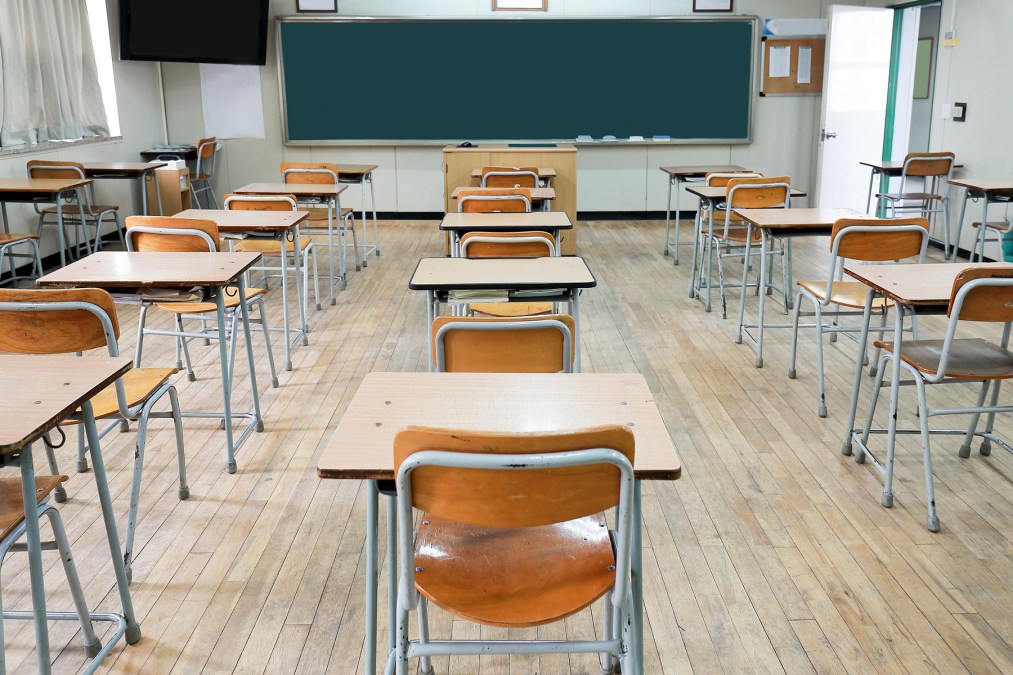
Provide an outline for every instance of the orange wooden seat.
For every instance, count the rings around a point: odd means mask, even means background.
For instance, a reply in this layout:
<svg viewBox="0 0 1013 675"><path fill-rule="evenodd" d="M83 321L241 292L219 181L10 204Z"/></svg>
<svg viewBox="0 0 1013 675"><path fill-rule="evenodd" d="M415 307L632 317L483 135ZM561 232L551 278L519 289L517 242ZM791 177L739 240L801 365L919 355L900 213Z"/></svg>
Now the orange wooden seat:
<svg viewBox="0 0 1013 675"><path fill-rule="evenodd" d="M495 212L514 213L531 212L531 191L527 188L512 188L478 188L460 189L457 195L459 212L474 213L491 213Z"/></svg>
<svg viewBox="0 0 1013 675"><path fill-rule="evenodd" d="M170 302L166 303L156 303L155 306L164 311L175 314L190 314L213 313L217 311L217 305L213 302ZM225 288L224 306L227 311L239 307L240 301L237 287L232 286ZM267 293L266 289L260 288L246 288L246 294L247 300L263 296Z"/></svg>
<svg viewBox="0 0 1013 675"><path fill-rule="evenodd" d="M0 539L4 539L14 531L25 519L22 485L20 479L11 477L0 478L0 532ZM68 477L64 475L50 476L40 476L35 476L37 504L45 499L63 482L67 481Z"/></svg>
<svg viewBox="0 0 1013 675"><path fill-rule="evenodd" d="M864 308L868 291L868 286L861 282L853 281L835 281L831 288L831 296L827 298L827 282L809 281L804 280L796 282L800 287L805 289L818 300L845 307L854 308ZM874 310L881 310L885 307L892 307L893 303L889 299L881 297L875 297L872 306Z"/></svg>
<svg viewBox="0 0 1013 675"><path fill-rule="evenodd" d="M486 166L481 168L481 177L480 181L481 187L490 188L534 188L539 187L538 167L516 167Z"/></svg>

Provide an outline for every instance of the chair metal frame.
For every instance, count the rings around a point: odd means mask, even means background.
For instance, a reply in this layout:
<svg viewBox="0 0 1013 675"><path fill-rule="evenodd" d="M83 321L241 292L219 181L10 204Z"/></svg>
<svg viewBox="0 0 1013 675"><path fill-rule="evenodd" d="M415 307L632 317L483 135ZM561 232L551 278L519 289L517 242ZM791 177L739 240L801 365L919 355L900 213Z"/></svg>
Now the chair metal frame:
<svg viewBox="0 0 1013 675"><path fill-rule="evenodd" d="M98 212L94 207L94 184L78 187L74 191L78 209L78 214L67 213L62 209L58 209L56 222L46 220L47 213L38 203L32 204L38 217L37 234L41 238L44 225L63 226L60 230L60 243L63 248L68 240L66 233L67 223L79 227L84 240L83 245L88 255L101 249L101 244L103 219L109 214L121 243L125 245L122 227L116 210L110 209ZM28 174L31 179L35 170L44 171L72 171L79 179L86 179L86 175L80 166L73 164L56 164L34 165L30 163L27 167ZM82 244L80 236L75 236L74 257L80 257ZM95 229L94 242L88 235L86 230L90 219Z"/></svg>
<svg viewBox="0 0 1013 675"><path fill-rule="evenodd" d="M541 179L535 171L516 169L518 170L498 170L485 172L481 177L480 182L480 187L487 188L487 178L490 176L498 177L499 176L505 177L512 176L530 176L535 184L528 186L515 185L510 187L537 187L541 186Z"/></svg>
<svg viewBox="0 0 1013 675"><path fill-rule="evenodd" d="M1013 298L1013 277L986 277L973 279L961 285L950 301L947 328L935 374L926 373L906 362L896 353L896 345L901 343L901 355L904 349L899 328L904 308L899 305L894 338L891 348L883 350L864 427L851 431L851 441L857 447L855 461L863 464L868 456L885 481L881 501L884 507L893 507L893 483L896 434L917 434L921 437L927 507L927 530L934 532L940 531L940 522L936 510L930 443L930 435L963 435L964 439L959 451L960 458L968 458L973 437L981 437L980 455L989 456L992 441L1013 455L1013 446L994 433L994 420L997 413L1013 412L1013 405L998 405L1002 378L976 380L969 378L946 377L946 372L963 306L968 295L980 288L995 287L1008 288ZM971 383L982 382L976 405L951 408L929 408L926 395L926 384ZM917 388L919 429L898 429L896 412L898 408L899 386L913 386ZM953 414L971 414L971 421L966 429L929 429L928 417ZM885 387L890 387L890 416L887 429L872 427L880 392ZM881 461L868 449L868 438L872 433L887 434L887 450L885 460ZM1008 351L1012 323L1005 320L1000 347ZM988 415L985 431L977 431L981 413ZM890 383L884 383L887 364L892 364ZM912 380L902 381L899 374L902 369L911 376ZM984 404L991 387L990 403Z"/></svg>
<svg viewBox="0 0 1013 675"><path fill-rule="evenodd" d="M971 252L970 261L975 261L975 253L977 253L977 262L984 262L984 257L985 247L988 242L988 235L993 232L996 236L996 241L1001 247L1007 236L1013 233L1013 218L1007 218L1005 229L998 229L990 226L985 222L980 223L981 231L975 238L974 247ZM995 201L1011 201L1008 199L1004 200L1000 199ZM973 223L973 225L978 225L978 223Z"/></svg>
<svg viewBox="0 0 1013 675"><path fill-rule="evenodd" d="M178 496L181 501L189 498L189 489L186 478L186 470L182 423L183 414L180 408L176 389L167 379L141 403L132 407L128 405L122 378L118 378L114 384L119 409L117 417L97 433L96 442L123 423L135 420L138 424L131 493L124 546L123 557L128 583L132 577L131 566L133 558L133 547L140 493L140 487L146 443L147 423L150 418L171 418L174 424L179 478ZM84 311L93 315L101 324L106 339L109 356L116 357L120 355L115 331L111 318L101 307L84 301L33 302L0 302L0 312L9 311L22 312ZM78 423L78 471L82 472L87 470L85 454L91 442L85 440L86 432L85 425ZM59 473L53 446L46 441L45 445L49 468L54 475ZM169 398L170 412L156 412L151 409L167 393ZM61 488L53 493L57 503L67 499Z"/></svg>
<svg viewBox="0 0 1013 675"><path fill-rule="evenodd" d="M433 337L434 348L436 352L436 372L446 372L446 355L445 342L446 334L453 331L490 332L523 331L539 330L549 328L558 330L562 336L563 342L561 372L566 373L574 372L573 367L573 336L568 326L557 319L546 318L537 320L517 321L505 321L494 319L483 321L451 321L440 326Z"/></svg>
<svg viewBox="0 0 1013 675"><path fill-rule="evenodd" d="M196 150L196 164L194 176L190 180L190 191L198 209L202 208L198 194L206 191L210 196L210 202L216 209L220 208L212 184L217 161L217 155L221 148L221 144L213 137L209 139L202 139ZM204 149L208 146L213 146L206 161L204 155ZM203 183L203 187L196 187L195 183Z"/></svg>
<svg viewBox="0 0 1013 675"><path fill-rule="evenodd" d="M933 214L943 213L944 259L950 252L949 197L946 188L947 182L952 176L956 156L951 152L927 153L910 153L905 157L902 169L900 189L898 193L887 192L877 193L877 212L885 215L888 206L892 218L898 218L897 213L917 212L921 215L931 219ZM939 208L929 208L933 198L918 200L918 204L898 205L898 202L909 201L901 198L906 192L909 168L912 163L941 161L948 160L948 169L944 174L914 175L909 177L922 179L924 192L938 198L940 204ZM959 241L955 241L953 246L959 249Z"/></svg>
<svg viewBox="0 0 1013 675"><path fill-rule="evenodd" d="M347 214L341 214L340 196L326 202L328 217L328 245L331 251L331 271L333 284L333 229L332 225L337 219L341 251L340 268L343 276L347 268L347 239L345 233L346 228L352 235L352 246L355 259L356 271L360 271L363 266L367 266L364 255L361 259L355 228L355 220L354 211L349 209ZM332 169L324 168L305 168L291 167L282 171L282 178L284 183L289 183L288 178L289 174L314 174L329 175L336 186L340 183L339 174ZM299 203L311 207L324 202L314 199L299 199ZM365 241L365 221L363 221L363 235ZM307 227L307 232L311 232L315 229Z"/></svg>
<svg viewBox="0 0 1013 675"><path fill-rule="evenodd" d="M460 247L460 257L468 257L467 253L467 249L471 244L478 243L495 243L499 244L528 243L545 243L550 251L550 257L559 257L559 251L556 245L555 239L551 236L547 237L519 233L520 236L512 236L508 237L500 236L489 236L481 232L470 232L461 238Z"/></svg>
<svg viewBox="0 0 1013 675"><path fill-rule="evenodd" d="M531 200L525 196L519 194L517 195L469 195L463 196L458 199L458 212L464 212L465 209L464 204L468 201L485 201L489 202L500 201L521 201L525 207L525 212L531 213L532 209Z"/></svg>
<svg viewBox="0 0 1013 675"><path fill-rule="evenodd" d="M12 234L13 237L22 237L5 242L0 242L0 262L9 254L10 277L0 280L0 286L15 283L23 279L42 277L43 270L40 253L38 235L22 235ZM28 278L18 275L17 268L14 264L14 257L32 257L32 270ZM10 253L11 248L28 244L32 249L32 255Z"/></svg>
<svg viewBox="0 0 1013 675"><path fill-rule="evenodd" d="M921 243L917 263L924 263L929 239L928 228L912 224L908 225L852 225L841 229L831 243L831 265L823 300L804 287L799 286L794 309L791 354L788 372L789 379L796 379L797 346L799 327L812 327L816 329L818 389L819 393L818 417L827 417L823 343L823 334L829 332L831 341L835 343L837 334L841 333L857 341L856 333L860 332L862 328L838 326L838 318L846 316L864 316L864 311L857 308L853 310L838 309L827 313L823 309L835 304L832 300L834 282L843 280L843 268L847 259L839 254L841 243L848 235L865 233L878 234L900 234L909 232L921 234ZM872 309L871 313L881 317L880 327L870 328L869 332L882 334L889 330L886 325L889 304L885 302L881 310ZM802 299L813 303L813 312L801 312ZM917 317L913 315L910 330L917 340ZM813 324L799 324L801 316L816 318ZM876 374L879 355L877 351L870 374ZM833 316L833 323L828 325L823 323L823 316Z"/></svg>
<svg viewBox="0 0 1013 675"><path fill-rule="evenodd" d="M638 641L633 633L630 616L641 608L633 607L630 572L633 544L634 475L631 463L621 452L610 448L594 448L576 451L523 454L486 454L450 452L434 448L413 453L401 465L396 476L399 564L400 569L397 600L397 642L388 660L387 673L393 669L399 675L406 675L409 658L422 658L421 673L433 673L429 660L432 656L449 655L572 653L595 653L607 655L609 672L619 662L624 673L633 673L639 656L635 653ZM527 471L591 465L608 464L618 468L620 493L616 511L616 535L614 541L616 558L615 585L604 594L605 615L603 640L550 640L528 641L478 640L430 640L428 633L428 602L415 586L414 547L415 538L412 493L412 472L423 467L437 467L508 471ZM420 639L408 640L409 616L412 611L418 611Z"/></svg>

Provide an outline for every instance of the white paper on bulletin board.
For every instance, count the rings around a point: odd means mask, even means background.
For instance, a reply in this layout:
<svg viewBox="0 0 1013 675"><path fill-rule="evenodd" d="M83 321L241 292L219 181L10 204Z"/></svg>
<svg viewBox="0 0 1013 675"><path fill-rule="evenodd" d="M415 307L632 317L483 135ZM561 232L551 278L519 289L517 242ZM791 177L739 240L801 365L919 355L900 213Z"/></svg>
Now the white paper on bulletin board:
<svg viewBox="0 0 1013 675"><path fill-rule="evenodd" d="M213 64L201 64L200 68L205 134L219 138L265 138L260 66Z"/></svg>

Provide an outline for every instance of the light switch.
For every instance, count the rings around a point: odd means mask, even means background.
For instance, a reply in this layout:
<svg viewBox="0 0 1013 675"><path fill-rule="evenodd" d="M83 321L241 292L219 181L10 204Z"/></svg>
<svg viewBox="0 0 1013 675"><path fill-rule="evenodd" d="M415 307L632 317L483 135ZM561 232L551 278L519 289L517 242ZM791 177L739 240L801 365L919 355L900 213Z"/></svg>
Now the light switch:
<svg viewBox="0 0 1013 675"><path fill-rule="evenodd" d="M950 118L951 114L951 105L948 103L943 103L940 108L941 118L945 120Z"/></svg>
<svg viewBox="0 0 1013 675"><path fill-rule="evenodd" d="M952 120L955 122L962 122L966 121L966 112L967 104L963 102L955 102L953 105L953 109Z"/></svg>

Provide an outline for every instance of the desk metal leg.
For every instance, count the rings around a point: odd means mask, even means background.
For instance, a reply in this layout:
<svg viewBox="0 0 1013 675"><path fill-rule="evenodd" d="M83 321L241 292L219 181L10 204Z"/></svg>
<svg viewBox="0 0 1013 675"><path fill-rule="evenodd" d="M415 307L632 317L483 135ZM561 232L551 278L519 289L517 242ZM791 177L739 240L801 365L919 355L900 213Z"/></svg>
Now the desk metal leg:
<svg viewBox="0 0 1013 675"><path fill-rule="evenodd" d="M574 322L574 329L575 333L573 337L574 361L574 372L581 372L581 350L580 345L581 341L580 320L579 301L580 289L574 288L570 290L570 306L571 312Z"/></svg>
<svg viewBox="0 0 1013 675"><path fill-rule="evenodd" d="M747 222L747 233L745 245L743 274L740 286L740 303L738 319L738 325L735 340L736 344L741 344L743 339L744 325L744 312L748 282L748 273L751 263L751 247L753 224Z"/></svg>
<svg viewBox="0 0 1013 675"><path fill-rule="evenodd" d="M397 561L398 557L397 536L397 506L396 495L388 494L387 499L387 570L388 574L387 597L388 625L388 654L396 649L397 621L397 599L398 577Z"/></svg>
<svg viewBox="0 0 1013 675"><path fill-rule="evenodd" d="M7 211L5 202L0 202L0 217L2 217L3 231L6 235L10 233ZM9 247L6 251L12 277L13 277L15 268L15 259L12 251ZM38 274L42 275L42 270L40 269ZM2 265L2 260L0 260L0 265Z"/></svg>
<svg viewBox="0 0 1013 675"><path fill-rule="evenodd" d="M263 426L254 364L255 362L249 321L246 291L244 279L241 275L237 281L240 302L239 306L242 322L250 375L255 424L257 431L263 431Z"/></svg>
<svg viewBox="0 0 1013 675"><path fill-rule="evenodd" d="M700 216L700 209L697 208L694 218L694 229L693 250L690 279L690 289L689 296L691 299L697 297L697 279L698 270L702 265L700 258L700 246L702 222Z"/></svg>
<svg viewBox="0 0 1013 675"><path fill-rule="evenodd" d="M283 331L285 348L285 367L286 371L292 371L291 350L291 341L288 296L288 278L287 265L286 238L283 233L280 244L281 287L282 299ZM296 271L297 287L299 283L298 264L296 264ZM301 308L301 297L296 300Z"/></svg>
<svg viewBox="0 0 1013 675"><path fill-rule="evenodd" d="M38 673L51 673L48 628L46 618L46 603L42 564L41 536L40 532L32 449L30 445L22 449L20 461L23 500L26 530L25 534L29 564L32 604L34 617ZM118 548L115 555L119 555Z"/></svg>
<svg viewBox="0 0 1013 675"><path fill-rule="evenodd" d="M955 262L957 258L958 254L963 223L966 212L967 203L969 198L969 190L965 187L964 197L961 208L960 215L957 222L957 227L952 254L951 261ZM974 253L973 246L969 256L969 262L973 262Z"/></svg>
<svg viewBox="0 0 1013 675"><path fill-rule="evenodd" d="M365 642L364 649L365 673L372 675L376 673L377 609L378 577L378 548L377 544L378 532L378 488L376 480L367 480L366 485L366 588L365 613Z"/></svg>
<svg viewBox="0 0 1013 675"><path fill-rule="evenodd" d="M867 201L867 209L866 214L872 215L871 211L872 207L872 202L871 202L873 190L873 186L876 176L879 172L875 168L871 168L870 173L870 178L868 190Z"/></svg>
<svg viewBox="0 0 1013 675"><path fill-rule="evenodd" d="M217 286L215 293L218 329L219 355L221 366L221 373L223 393L223 413L224 429L226 436L226 466L228 473L235 473L237 467L235 459L235 450L232 423L231 398L231 367L226 339L226 330L224 300L225 289Z"/></svg>
<svg viewBox="0 0 1013 675"><path fill-rule="evenodd" d="M669 181L666 212L665 231L665 243L663 249L663 255L668 256L671 241L670 238L671 214L672 190L673 183L675 179L670 176Z"/></svg>
<svg viewBox="0 0 1013 675"><path fill-rule="evenodd" d="M64 233L64 226L62 208L62 195L57 195L56 205L57 211L57 225L59 244L59 249L61 268L66 266L66 245Z"/></svg>
<svg viewBox="0 0 1013 675"><path fill-rule="evenodd" d="M981 226L979 229L980 242L979 251L978 262L984 262L985 245L987 241L987 229L986 225L987 221L987 213L989 202L988 194L982 194L982 201L983 205L982 207ZM1001 253L1002 240L1000 235L999 244ZM999 259L1001 260L1001 254Z"/></svg>
<svg viewBox="0 0 1013 675"><path fill-rule="evenodd" d="M849 457L852 453L852 434L854 429L857 412L858 399L860 395L861 384L865 359L866 358L868 337L870 331L871 313L872 304L876 293L874 289L869 287L863 313L862 328L859 340L859 349L853 383L850 405L849 418L846 427L846 434L841 453Z"/></svg>
<svg viewBox="0 0 1013 675"><path fill-rule="evenodd" d="M344 291L347 287L347 238L342 218L342 210L340 196L335 197L335 216L339 225L339 235L341 242L340 271L341 284L340 288ZM356 247L355 254L358 260L358 251Z"/></svg>
<svg viewBox="0 0 1013 675"><path fill-rule="evenodd" d="M329 301L332 306L336 304L335 294L334 290L336 279L335 279L334 238L334 200L329 198L327 207L328 211L328 244L329 266Z"/></svg>
<svg viewBox="0 0 1013 675"><path fill-rule="evenodd" d="M112 501L110 494L99 437L94 418L91 401L82 404L85 432L92 463L92 469L102 513L124 619L126 623L125 637L128 644L135 644L141 639L141 629L135 617L123 556L119 542Z"/></svg>
<svg viewBox="0 0 1013 675"><path fill-rule="evenodd" d="M299 315L303 346L308 346L308 332L307 309L309 289L308 284L308 260L301 246L301 231L297 224L293 229L294 260L296 267L295 272L297 276L297 298L299 305ZM298 279L300 269L302 269L302 280Z"/></svg>
<svg viewBox="0 0 1013 675"><path fill-rule="evenodd" d="M893 507L893 495L892 486L899 400L901 361L900 357L892 359L890 406L888 421L887 444L887 452L884 475L884 490L880 501L884 507ZM904 305L896 304L895 311L894 349L895 355L902 354ZM865 432L867 438L872 421L870 416L870 422Z"/></svg>
<svg viewBox="0 0 1013 675"><path fill-rule="evenodd" d="M631 586L633 605L631 620L633 631L635 657L634 661L635 673L643 673L643 632L644 620L642 533L642 505L641 480L634 480L634 487L632 523L631 572Z"/></svg>
<svg viewBox="0 0 1013 675"><path fill-rule="evenodd" d="M427 350L429 365L429 371L434 373L436 365L433 359L433 344L432 327L435 320L436 295L434 290L427 290Z"/></svg>
<svg viewBox="0 0 1013 675"><path fill-rule="evenodd" d="M380 257L380 248L378 224L375 196L375 191L372 173L369 173L367 179L370 186L370 196L374 229L375 251L377 257Z"/></svg>

